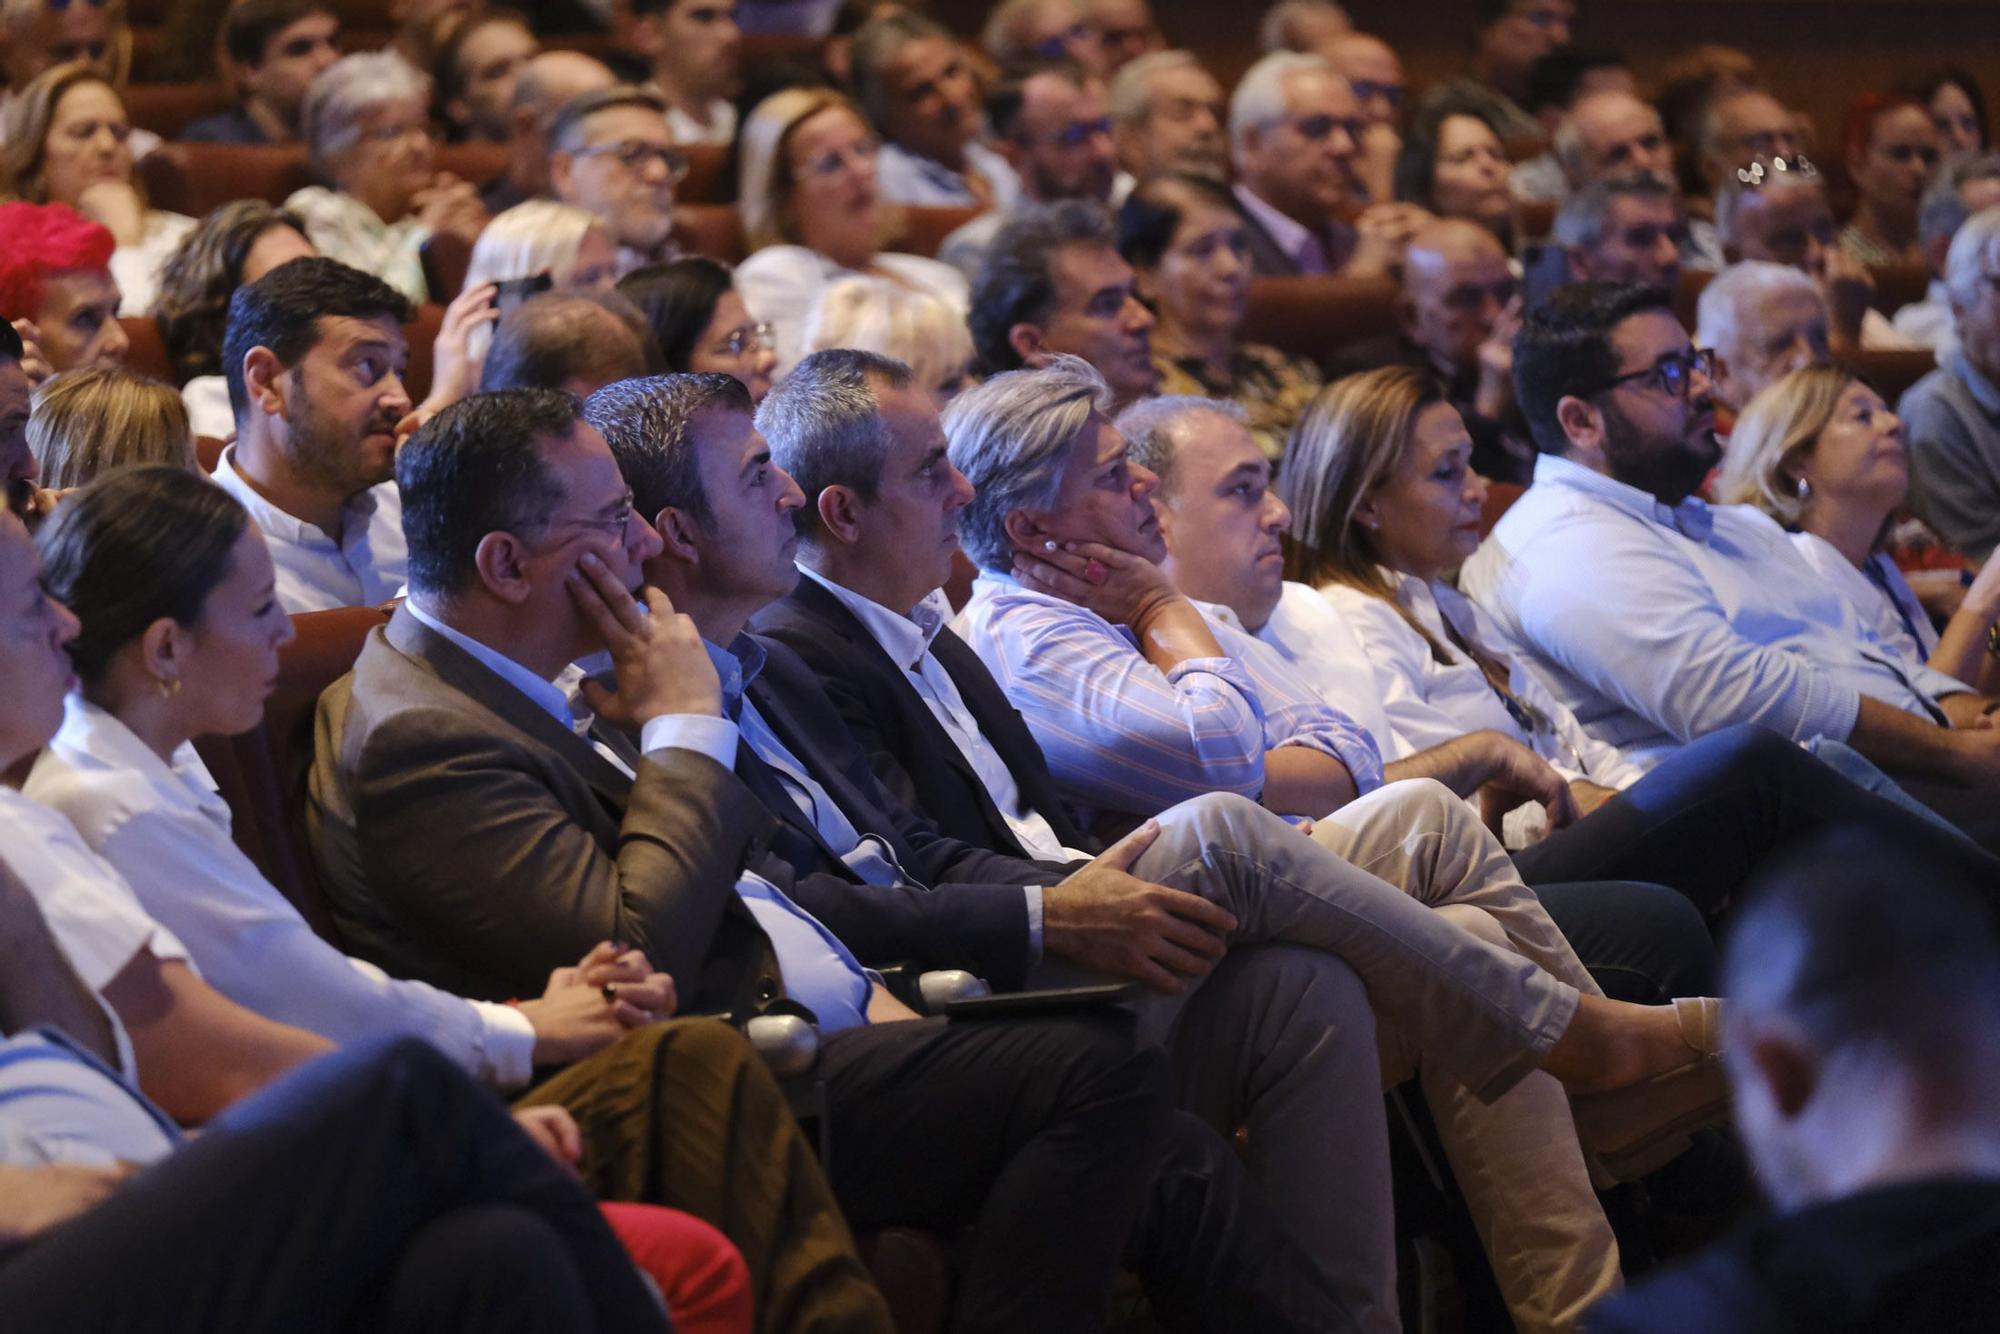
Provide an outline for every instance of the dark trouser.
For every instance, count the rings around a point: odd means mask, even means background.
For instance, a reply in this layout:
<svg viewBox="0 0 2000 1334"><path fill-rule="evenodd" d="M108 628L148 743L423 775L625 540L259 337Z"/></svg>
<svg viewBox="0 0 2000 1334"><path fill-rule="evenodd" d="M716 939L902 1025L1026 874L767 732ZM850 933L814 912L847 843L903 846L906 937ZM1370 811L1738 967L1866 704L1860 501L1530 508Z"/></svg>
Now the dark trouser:
<svg viewBox="0 0 2000 1334"><path fill-rule="evenodd" d="M1674 997L1713 995L1718 984L1718 953L1709 925L1700 911L1685 896L1661 885L1615 880L1545 884L1529 881L1537 896L1606 997L1648 1005L1665 1004Z"/></svg>
<svg viewBox="0 0 2000 1334"><path fill-rule="evenodd" d="M668 1323L588 1194L512 1123L504 1108L418 1039L369 1042L314 1061L218 1118L188 1146L122 1185L103 1203L0 1263L0 1324L10 1331L105 1330L301 1334L369 1328L411 1334L453 1331L659 1333Z"/></svg>
<svg viewBox="0 0 2000 1334"><path fill-rule="evenodd" d="M1755 726L1726 728L1687 745L1637 783L1576 824L1515 855L1515 864L1528 884L1631 878L1666 885L1686 896L1712 923L1719 919L1756 868L1789 843L1827 828L1868 831L1889 846L1959 849L1968 862L1990 872L2000 866L1975 847L1914 812L1867 791L1779 735Z"/></svg>

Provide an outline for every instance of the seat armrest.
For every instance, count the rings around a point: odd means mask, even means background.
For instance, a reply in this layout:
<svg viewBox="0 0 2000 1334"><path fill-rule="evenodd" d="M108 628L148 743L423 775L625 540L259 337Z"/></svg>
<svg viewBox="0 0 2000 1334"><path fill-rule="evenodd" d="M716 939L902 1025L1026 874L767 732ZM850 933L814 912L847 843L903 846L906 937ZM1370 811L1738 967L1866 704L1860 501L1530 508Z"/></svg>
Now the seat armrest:
<svg viewBox="0 0 2000 1334"><path fill-rule="evenodd" d="M744 1033L776 1078L782 1081L810 1073L817 1062L821 1039L816 1027L797 1015L771 1014L754 1016L744 1025Z"/></svg>

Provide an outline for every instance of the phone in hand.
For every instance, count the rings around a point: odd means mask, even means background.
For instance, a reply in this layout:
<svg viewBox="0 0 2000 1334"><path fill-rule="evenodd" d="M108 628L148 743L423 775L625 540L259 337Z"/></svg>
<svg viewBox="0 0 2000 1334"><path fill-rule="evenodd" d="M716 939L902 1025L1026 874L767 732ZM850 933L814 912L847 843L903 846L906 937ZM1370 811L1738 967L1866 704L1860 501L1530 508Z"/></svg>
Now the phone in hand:
<svg viewBox="0 0 2000 1334"><path fill-rule="evenodd" d="M519 306L531 297L551 290L554 281L548 270L532 276L498 281L495 285L495 304L502 316Z"/></svg>

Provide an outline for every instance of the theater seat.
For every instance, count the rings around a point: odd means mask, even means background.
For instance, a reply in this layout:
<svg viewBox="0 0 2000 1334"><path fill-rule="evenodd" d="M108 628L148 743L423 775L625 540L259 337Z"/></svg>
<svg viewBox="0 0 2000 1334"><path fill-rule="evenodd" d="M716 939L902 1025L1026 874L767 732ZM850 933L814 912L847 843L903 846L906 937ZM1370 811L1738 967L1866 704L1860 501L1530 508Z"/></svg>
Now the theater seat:
<svg viewBox="0 0 2000 1334"><path fill-rule="evenodd" d="M442 323L443 306L433 303L427 303L416 308L410 321L403 329L409 348L409 361L403 381L413 403L421 403L430 392L434 368L434 343Z"/></svg>
<svg viewBox="0 0 2000 1334"><path fill-rule="evenodd" d="M1904 306L1924 300L1928 290L1930 275L1925 266L1916 264L1900 264L1884 266L1871 266L1869 271L1875 283L1875 291L1871 306L1887 316L1892 316Z"/></svg>
<svg viewBox="0 0 2000 1334"><path fill-rule="evenodd" d="M737 208L733 205L699 204L677 204L674 211L676 237L686 251L732 265L739 263L748 255L748 245Z"/></svg>
<svg viewBox="0 0 2000 1334"><path fill-rule="evenodd" d="M1479 532L1482 538L1489 534L1506 511L1527 489L1521 485L1489 480L1487 486L1487 495L1482 503Z"/></svg>
<svg viewBox="0 0 2000 1334"><path fill-rule="evenodd" d="M1324 369L1335 373L1361 346L1393 343L1399 328L1397 311L1398 285L1388 278L1351 279L1333 276L1261 277L1252 281L1242 340L1265 343L1316 362Z"/></svg>
<svg viewBox="0 0 2000 1334"><path fill-rule="evenodd" d="M123 90L121 96L131 125L154 132L167 140L174 140L195 120L228 109L234 99L228 85L217 82L191 84L169 83L132 83Z"/></svg>
<svg viewBox="0 0 2000 1334"><path fill-rule="evenodd" d="M134 169L154 207L202 218L219 205L239 199L256 197L277 206L298 189L315 182L303 147L297 145L261 146L190 143L168 143L139 161Z"/></svg>
<svg viewBox="0 0 2000 1334"><path fill-rule="evenodd" d="M1893 409L1906 390L1937 366L1935 354L1931 349L1900 350L1854 349L1836 357L1839 364L1869 381Z"/></svg>
<svg viewBox="0 0 2000 1334"><path fill-rule="evenodd" d="M1697 309L1700 296L1708 284L1717 275L1712 270L1689 268L1683 268L1679 274L1674 300L1674 314L1686 329L1693 330L1696 326Z"/></svg>
<svg viewBox="0 0 2000 1334"><path fill-rule="evenodd" d="M689 166L688 174L676 188L677 202L692 204L721 204L733 202L736 194L736 182L733 170L733 148L726 145L691 144L680 146Z"/></svg>
<svg viewBox="0 0 2000 1334"><path fill-rule="evenodd" d="M119 322L130 344L126 364L132 371L178 386L178 380L156 323L151 316L120 317Z"/></svg>
<svg viewBox="0 0 2000 1334"><path fill-rule="evenodd" d="M338 946L340 942L310 850L305 821L307 782L313 756L315 712L319 694L353 666L369 631L388 620L387 613L377 608L347 608L292 616L296 638L279 652L278 683L265 705L263 722L257 729L236 737L205 737L196 745L230 808L236 844L303 915L319 935Z"/></svg>
<svg viewBox="0 0 2000 1334"><path fill-rule="evenodd" d="M954 231L988 210L977 207L928 207L908 206L903 208L901 221L889 243L884 248L888 250L934 258L946 238Z"/></svg>
<svg viewBox="0 0 2000 1334"><path fill-rule="evenodd" d="M454 233L440 232L430 236L421 248L421 261L427 287L433 302L444 305L455 299L462 291L469 268L473 244Z"/></svg>
<svg viewBox="0 0 2000 1334"><path fill-rule="evenodd" d="M1523 200L1516 203L1517 228L1519 240L1525 242L1544 240L1551 235L1554 221L1558 208L1557 202L1552 200Z"/></svg>
<svg viewBox="0 0 2000 1334"><path fill-rule="evenodd" d="M469 142L453 144L438 144L434 161L439 171L448 172L475 186L480 186L504 172L508 164L509 152L507 145L485 142Z"/></svg>
<svg viewBox="0 0 2000 1334"><path fill-rule="evenodd" d="M227 442L219 438L199 435L194 438L194 450L197 463L203 472L212 474L217 466L222 452L226 448Z"/></svg>

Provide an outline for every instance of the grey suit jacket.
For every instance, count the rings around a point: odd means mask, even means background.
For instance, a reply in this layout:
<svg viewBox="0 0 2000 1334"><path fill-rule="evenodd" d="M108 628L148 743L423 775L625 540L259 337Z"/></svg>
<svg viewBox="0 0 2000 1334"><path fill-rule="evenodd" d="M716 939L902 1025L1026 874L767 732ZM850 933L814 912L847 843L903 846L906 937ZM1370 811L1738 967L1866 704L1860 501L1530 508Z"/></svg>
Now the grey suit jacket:
<svg viewBox="0 0 2000 1334"><path fill-rule="evenodd" d="M638 762L635 780L473 658L401 609L387 626L373 631L353 671L328 690L320 702L308 814L309 832L337 920L353 950L398 975L418 977L458 994L491 999L540 995L553 968L570 965L602 939L640 948L679 984L683 1011L751 1011L783 994L771 946L734 891L745 861L775 826L763 807L733 773L701 755L678 750Z"/></svg>

